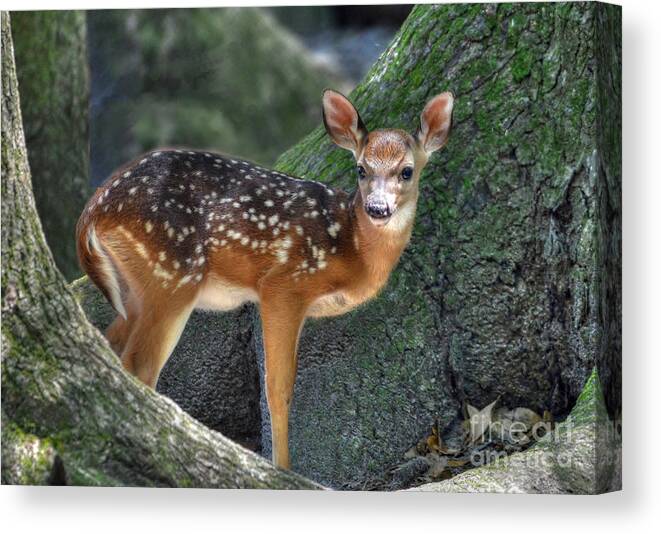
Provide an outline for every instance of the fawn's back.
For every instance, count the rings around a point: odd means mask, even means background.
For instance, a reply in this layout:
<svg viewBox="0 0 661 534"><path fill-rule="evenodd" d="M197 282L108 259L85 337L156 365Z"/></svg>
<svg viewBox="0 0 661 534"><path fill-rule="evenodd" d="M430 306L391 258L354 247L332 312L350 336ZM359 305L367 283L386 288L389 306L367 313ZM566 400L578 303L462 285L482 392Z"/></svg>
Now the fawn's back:
<svg viewBox="0 0 661 534"><path fill-rule="evenodd" d="M86 207L78 227L79 249L86 250L91 239L101 240L110 260L111 268L121 270L119 278L129 286L117 290L141 293L147 290L163 294L174 294L196 289L201 291L197 307L228 310L246 300L257 300L260 280L267 275L288 279L303 290L311 280L320 294L333 289L333 265L338 277L354 263L356 245L351 238L350 197L344 192L331 189L320 183L298 179L239 160L212 153L177 150L153 151L115 173L99 188Z"/></svg>

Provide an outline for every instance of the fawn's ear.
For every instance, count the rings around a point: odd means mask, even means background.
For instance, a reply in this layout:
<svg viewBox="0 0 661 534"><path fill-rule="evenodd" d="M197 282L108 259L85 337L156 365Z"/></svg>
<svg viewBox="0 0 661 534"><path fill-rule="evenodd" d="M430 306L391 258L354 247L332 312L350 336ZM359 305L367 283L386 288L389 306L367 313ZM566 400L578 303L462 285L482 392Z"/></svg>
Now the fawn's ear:
<svg viewBox="0 0 661 534"><path fill-rule="evenodd" d="M444 146L447 141L449 135L451 124L454 98L451 92L444 92L432 98L426 105L421 114L420 121L420 126L417 132L416 137L420 145L428 155Z"/></svg>
<svg viewBox="0 0 661 534"><path fill-rule="evenodd" d="M368 132L357 111L348 99L341 94L328 88L323 95L323 119L326 130L331 138L338 146L352 151L355 155L358 153L361 143L366 139Z"/></svg>

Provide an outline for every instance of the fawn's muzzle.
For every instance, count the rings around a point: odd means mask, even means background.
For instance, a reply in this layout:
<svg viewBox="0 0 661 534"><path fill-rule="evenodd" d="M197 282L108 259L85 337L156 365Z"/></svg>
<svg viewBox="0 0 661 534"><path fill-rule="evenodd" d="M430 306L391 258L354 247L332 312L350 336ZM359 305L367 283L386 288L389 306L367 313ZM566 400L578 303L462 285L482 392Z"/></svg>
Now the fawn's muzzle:
<svg viewBox="0 0 661 534"><path fill-rule="evenodd" d="M365 210L369 216L375 219L384 219L390 217L391 213L390 207L388 205L384 200L373 200L365 203Z"/></svg>

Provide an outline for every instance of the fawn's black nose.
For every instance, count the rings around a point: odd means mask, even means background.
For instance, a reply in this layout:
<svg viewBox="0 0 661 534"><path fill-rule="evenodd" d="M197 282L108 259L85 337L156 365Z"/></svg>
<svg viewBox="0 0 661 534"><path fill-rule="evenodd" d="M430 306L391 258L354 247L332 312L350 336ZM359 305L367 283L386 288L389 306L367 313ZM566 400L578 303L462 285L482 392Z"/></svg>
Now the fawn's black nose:
<svg viewBox="0 0 661 534"><path fill-rule="evenodd" d="M391 214L390 210L386 202L371 202L365 204L365 209L368 214L373 218L378 219L383 219L389 217Z"/></svg>

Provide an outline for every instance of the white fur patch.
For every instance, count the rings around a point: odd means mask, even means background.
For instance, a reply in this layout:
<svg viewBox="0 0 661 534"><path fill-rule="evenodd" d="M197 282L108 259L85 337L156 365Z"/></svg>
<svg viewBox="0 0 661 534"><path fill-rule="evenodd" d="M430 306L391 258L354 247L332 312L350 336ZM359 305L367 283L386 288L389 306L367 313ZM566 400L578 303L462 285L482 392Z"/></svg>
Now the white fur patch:
<svg viewBox="0 0 661 534"><path fill-rule="evenodd" d="M410 201L403 206L398 208L392 216L388 223L383 227L383 231L398 233L402 232L409 224L411 224L415 216L416 210L416 202Z"/></svg>
<svg viewBox="0 0 661 534"><path fill-rule="evenodd" d="M125 319L127 319L127 313L122 300L120 286L117 277L117 273L111 260L105 251L98 238L94 226L92 225L88 228L87 235L87 246L91 253L95 253L99 258L99 271L104 282L104 286L108 293L112 304L116 311Z"/></svg>
<svg viewBox="0 0 661 534"><path fill-rule="evenodd" d="M254 290L244 287L233 285L226 281L215 277L209 277L205 283L199 296L195 308L223 311L227 311L235 308L248 301L253 302L257 301L258 297Z"/></svg>

